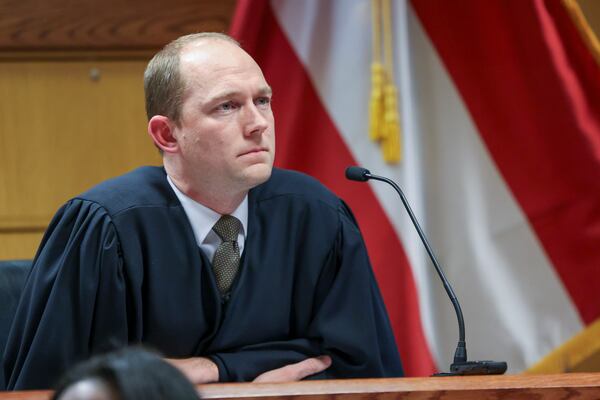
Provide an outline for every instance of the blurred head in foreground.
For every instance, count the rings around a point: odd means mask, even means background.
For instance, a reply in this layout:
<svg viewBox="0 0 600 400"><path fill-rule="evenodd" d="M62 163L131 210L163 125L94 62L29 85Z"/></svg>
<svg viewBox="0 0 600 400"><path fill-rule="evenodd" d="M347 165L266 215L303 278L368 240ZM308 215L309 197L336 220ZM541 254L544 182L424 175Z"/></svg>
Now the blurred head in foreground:
<svg viewBox="0 0 600 400"><path fill-rule="evenodd" d="M167 399L196 400L201 399L194 387L181 372L154 353L138 348L128 348L122 350L95 357L76 366L64 375L57 388L52 400L150 400Z"/></svg>

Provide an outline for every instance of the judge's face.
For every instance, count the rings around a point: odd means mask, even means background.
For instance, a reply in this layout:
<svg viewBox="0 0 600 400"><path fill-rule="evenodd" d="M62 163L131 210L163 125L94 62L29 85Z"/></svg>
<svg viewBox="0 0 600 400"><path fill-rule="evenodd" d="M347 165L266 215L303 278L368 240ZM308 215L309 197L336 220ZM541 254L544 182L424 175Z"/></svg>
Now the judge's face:
<svg viewBox="0 0 600 400"><path fill-rule="evenodd" d="M180 123L174 127L174 135L178 143L181 166L196 184L215 189L246 191L268 179L272 169L275 147L273 114L271 108L271 91L258 65L248 54L234 44L221 40L205 40L185 47L180 56L180 70L185 86Z"/></svg>

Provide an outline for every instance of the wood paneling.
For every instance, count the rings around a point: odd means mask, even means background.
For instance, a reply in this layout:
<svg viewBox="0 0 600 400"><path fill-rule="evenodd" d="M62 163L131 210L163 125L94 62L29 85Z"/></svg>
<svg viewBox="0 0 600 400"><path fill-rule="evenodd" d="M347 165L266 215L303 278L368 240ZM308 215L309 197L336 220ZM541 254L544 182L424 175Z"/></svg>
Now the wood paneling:
<svg viewBox="0 0 600 400"><path fill-rule="evenodd" d="M125 1L115 0L0 0L0 50L12 50L25 51L29 50L70 49L157 49L177 37L186 33L202 31L227 31L236 0L129 0Z"/></svg>
<svg viewBox="0 0 600 400"><path fill-rule="evenodd" d="M67 199L108 178L145 164L160 164L160 158L146 132L142 77L146 61L82 62L55 61L51 62L0 62L0 177L0 258L32 258L43 231L54 213Z"/></svg>
<svg viewBox="0 0 600 400"><path fill-rule="evenodd" d="M43 236L43 229L39 229L29 232L25 232L18 230L10 230L0 231L0 260L11 259L11 260L22 259L32 259Z"/></svg>

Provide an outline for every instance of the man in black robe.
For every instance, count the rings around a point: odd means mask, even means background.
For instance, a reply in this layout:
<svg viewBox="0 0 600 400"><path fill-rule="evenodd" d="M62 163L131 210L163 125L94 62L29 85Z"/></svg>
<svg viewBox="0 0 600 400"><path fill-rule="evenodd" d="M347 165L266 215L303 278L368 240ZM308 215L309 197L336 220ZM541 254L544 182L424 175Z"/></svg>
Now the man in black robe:
<svg viewBox="0 0 600 400"><path fill-rule="evenodd" d="M391 329L357 224L346 205L315 180L299 173L272 168L274 155L274 120L270 105L271 91L257 63L231 38L218 34L187 35L166 46L149 64L144 77L149 134L162 153L164 167L143 167L99 185L66 203L57 213L43 238L14 320L2 364L8 389L48 388L62 372L81 359L122 346L141 343L161 351L195 383L257 380L265 382L318 378L386 377L403 375ZM215 223L223 220L228 227L235 226L233 238L227 239Z"/></svg>

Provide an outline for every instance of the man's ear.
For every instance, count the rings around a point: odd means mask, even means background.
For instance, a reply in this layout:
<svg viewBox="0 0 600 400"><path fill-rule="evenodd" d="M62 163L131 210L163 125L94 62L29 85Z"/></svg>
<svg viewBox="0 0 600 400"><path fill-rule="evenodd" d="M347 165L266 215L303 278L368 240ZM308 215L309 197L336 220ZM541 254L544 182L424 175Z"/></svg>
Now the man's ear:
<svg viewBox="0 0 600 400"><path fill-rule="evenodd" d="M148 132L156 146L164 153L173 153L177 152L179 147L176 139L173 133L174 124L167 116L155 115L148 121Z"/></svg>

